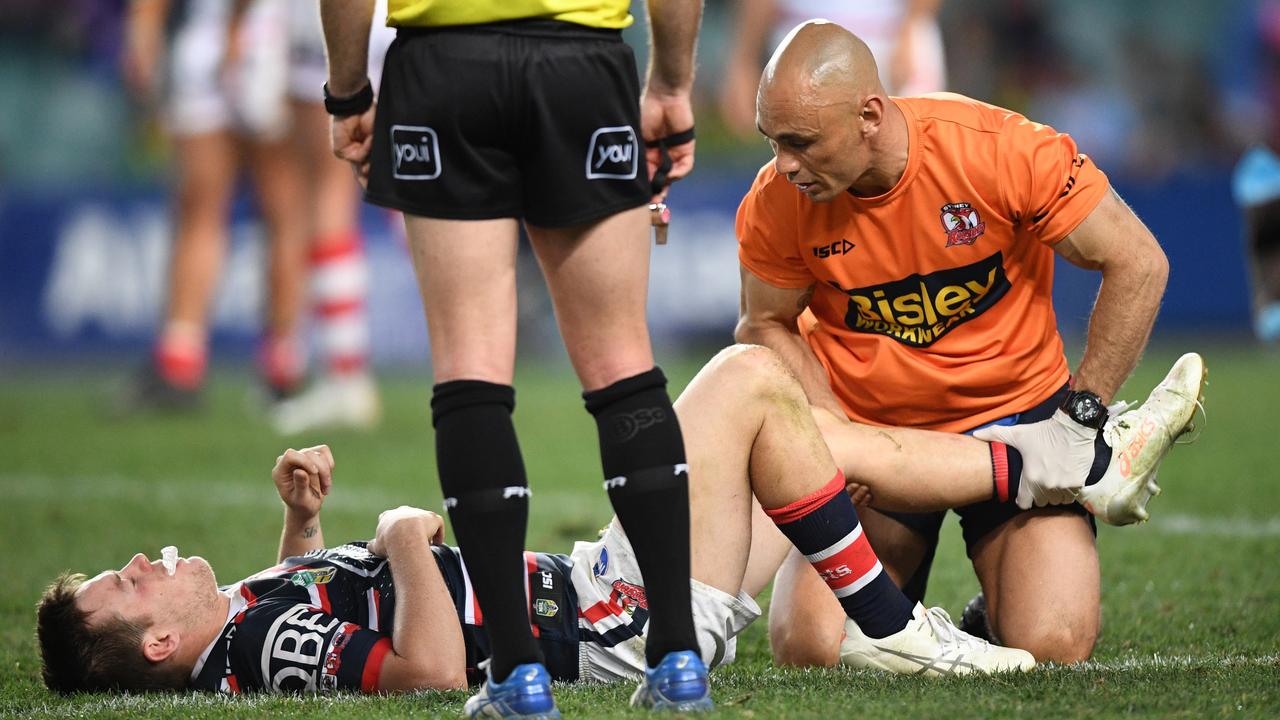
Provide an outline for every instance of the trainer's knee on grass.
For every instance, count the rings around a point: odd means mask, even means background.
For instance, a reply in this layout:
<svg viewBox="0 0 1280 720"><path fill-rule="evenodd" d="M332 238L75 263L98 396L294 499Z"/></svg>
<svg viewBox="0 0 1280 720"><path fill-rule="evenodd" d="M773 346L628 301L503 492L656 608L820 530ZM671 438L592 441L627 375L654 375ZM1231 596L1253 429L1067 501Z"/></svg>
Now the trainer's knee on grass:
<svg viewBox="0 0 1280 720"><path fill-rule="evenodd" d="M1040 662L1052 662L1060 664L1071 664L1085 661L1090 658L1097 639L1098 630L1097 623L1083 618L1073 622L1065 622L1060 619L1053 620L1046 618L1041 623L1023 628L1015 626L1007 629L996 629L1001 643L1028 651Z"/></svg>
<svg viewBox="0 0 1280 720"><path fill-rule="evenodd" d="M839 638L832 639L811 631L810 627L803 623L776 624L771 623L769 629L770 646L775 664L782 666L807 667L825 667L837 665L839 657Z"/></svg>

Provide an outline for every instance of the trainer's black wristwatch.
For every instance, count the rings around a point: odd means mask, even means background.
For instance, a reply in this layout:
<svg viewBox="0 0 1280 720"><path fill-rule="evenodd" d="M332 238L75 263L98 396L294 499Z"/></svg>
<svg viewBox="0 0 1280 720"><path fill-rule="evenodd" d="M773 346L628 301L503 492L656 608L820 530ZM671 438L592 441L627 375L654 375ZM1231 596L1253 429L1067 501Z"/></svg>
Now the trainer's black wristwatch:
<svg viewBox="0 0 1280 720"><path fill-rule="evenodd" d="M1074 390L1069 392L1060 407L1065 412L1077 423L1095 429L1101 429L1107 420L1109 412L1099 396L1086 390Z"/></svg>

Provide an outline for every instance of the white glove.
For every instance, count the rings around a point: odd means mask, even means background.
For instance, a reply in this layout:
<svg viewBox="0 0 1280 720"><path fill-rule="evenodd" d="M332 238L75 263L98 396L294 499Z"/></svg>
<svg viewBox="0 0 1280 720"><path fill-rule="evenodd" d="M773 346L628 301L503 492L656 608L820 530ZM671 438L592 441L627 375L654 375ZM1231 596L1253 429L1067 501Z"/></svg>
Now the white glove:
<svg viewBox="0 0 1280 720"><path fill-rule="evenodd" d="M1002 442L1017 449L1022 456L1023 466L1017 495L1015 501L1019 508L1026 509L1073 502L1086 481L1095 456L1094 444L1098 430L1079 424L1059 408L1050 419L1031 424L1008 426L989 426L973 432L972 436L980 440Z"/></svg>

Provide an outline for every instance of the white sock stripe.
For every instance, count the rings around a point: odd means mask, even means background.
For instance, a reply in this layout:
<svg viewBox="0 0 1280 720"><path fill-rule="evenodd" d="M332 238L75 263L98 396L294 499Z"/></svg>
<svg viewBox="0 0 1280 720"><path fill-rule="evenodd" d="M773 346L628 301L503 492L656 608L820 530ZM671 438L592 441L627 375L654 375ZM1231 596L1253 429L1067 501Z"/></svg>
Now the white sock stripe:
<svg viewBox="0 0 1280 720"><path fill-rule="evenodd" d="M370 339L368 326L363 315L353 315L338 320L320 323L319 329L319 343L325 352L329 354L340 353L345 354L365 352L368 348Z"/></svg>
<svg viewBox="0 0 1280 720"><path fill-rule="evenodd" d="M316 271L311 278L311 288L314 297L322 301L329 301L364 298L367 294L368 278L364 267L353 264L324 267Z"/></svg>
<svg viewBox="0 0 1280 720"><path fill-rule="evenodd" d="M834 544L819 552L805 556L810 563L816 563L829 558L839 553L845 549L858 539L862 533L860 522L852 531Z"/></svg>
<svg viewBox="0 0 1280 720"><path fill-rule="evenodd" d="M883 570L881 563L877 560L874 566L863 575L847 586L834 590L836 597L841 598L847 597L859 591L875 579Z"/></svg>

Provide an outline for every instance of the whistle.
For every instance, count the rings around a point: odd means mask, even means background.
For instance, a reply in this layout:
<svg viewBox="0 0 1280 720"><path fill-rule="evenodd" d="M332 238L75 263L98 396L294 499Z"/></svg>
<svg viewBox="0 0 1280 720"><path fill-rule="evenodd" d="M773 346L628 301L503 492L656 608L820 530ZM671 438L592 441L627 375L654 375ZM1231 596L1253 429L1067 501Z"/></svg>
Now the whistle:
<svg viewBox="0 0 1280 720"><path fill-rule="evenodd" d="M651 203L649 206L651 225L654 231L654 240L657 245L665 245L667 242L667 233L671 217L671 211L665 203Z"/></svg>

